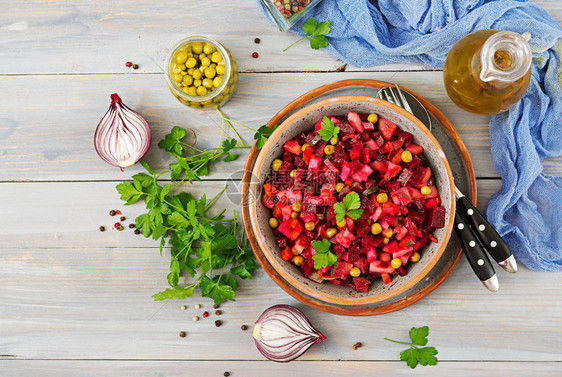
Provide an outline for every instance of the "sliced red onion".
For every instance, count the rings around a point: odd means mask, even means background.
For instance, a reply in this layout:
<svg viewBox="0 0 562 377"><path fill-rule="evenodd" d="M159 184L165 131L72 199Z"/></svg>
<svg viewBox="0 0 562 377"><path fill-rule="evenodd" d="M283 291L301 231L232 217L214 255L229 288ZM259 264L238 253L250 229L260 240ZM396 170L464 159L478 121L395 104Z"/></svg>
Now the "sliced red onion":
<svg viewBox="0 0 562 377"><path fill-rule="evenodd" d="M303 354L313 345L326 339L326 337L315 328L300 310L293 306L289 305L276 305L265 310L255 323L253 334L254 341L260 353L270 360L277 362L289 362L299 357Z"/></svg>
<svg viewBox="0 0 562 377"><path fill-rule="evenodd" d="M130 167L143 158L149 150L151 143L151 130L147 122L142 116L125 105L117 94L115 93L111 95L111 103L109 109L97 126L94 137L94 146L98 154L104 161L113 166L124 168Z"/></svg>

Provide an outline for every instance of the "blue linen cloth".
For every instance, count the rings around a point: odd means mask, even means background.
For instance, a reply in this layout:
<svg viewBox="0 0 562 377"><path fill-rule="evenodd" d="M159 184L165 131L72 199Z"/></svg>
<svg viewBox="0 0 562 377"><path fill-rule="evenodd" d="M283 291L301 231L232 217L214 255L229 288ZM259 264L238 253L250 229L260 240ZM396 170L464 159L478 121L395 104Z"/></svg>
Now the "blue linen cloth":
<svg viewBox="0 0 562 377"><path fill-rule="evenodd" d="M324 0L290 30L303 35L302 24L311 16L320 21L331 21L331 30L327 38L331 44L325 49L352 66L362 67L401 62L427 65L433 67L442 67L448 51L459 39L473 31L483 29L494 29L514 31L521 34L528 31L532 34L530 42L533 53L532 79L528 91L522 100L508 111L492 117L490 124L490 141L495 166L502 179L502 187L491 198L486 211L488 219L506 241L517 259L531 269L548 271L562 270L562 177L542 173L542 159L562 155L562 67L560 63L562 52L562 29L546 10L532 3L508 0L371 0Z"/></svg>

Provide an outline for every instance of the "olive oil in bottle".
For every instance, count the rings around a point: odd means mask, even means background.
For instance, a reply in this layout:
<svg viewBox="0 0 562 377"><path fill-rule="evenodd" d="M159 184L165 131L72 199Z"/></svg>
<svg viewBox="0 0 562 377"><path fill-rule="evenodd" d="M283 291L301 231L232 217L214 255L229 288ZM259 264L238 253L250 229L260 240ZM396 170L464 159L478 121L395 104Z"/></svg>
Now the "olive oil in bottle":
<svg viewBox="0 0 562 377"><path fill-rule="evenodd" d="M520 35L516 33L494 30L480 30L465 36L454 45L448 54L444 65L443 74L445 87L451 100L461 108L470 112L487 115L497 114L507 110L522 98L528 87L531 75L531 50L528 41L530 34L526 33Z"/></svg>

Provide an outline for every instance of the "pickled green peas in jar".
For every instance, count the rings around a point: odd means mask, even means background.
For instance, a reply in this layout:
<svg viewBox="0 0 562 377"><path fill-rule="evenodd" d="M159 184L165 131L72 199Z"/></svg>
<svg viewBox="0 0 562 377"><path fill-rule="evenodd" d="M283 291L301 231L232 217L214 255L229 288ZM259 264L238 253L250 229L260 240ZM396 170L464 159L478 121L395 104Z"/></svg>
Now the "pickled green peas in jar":
<svg viewBox="0 0 562 377"><path fill-rule="evenodd" d="M183 104L195 108L204 108L217 106L226 103L231 97L237 84L238 76L236 62L228 50L221 44L209 38L198 36L194 36L183 39L174 46L168 55L166 62L167 69L166 78L168 85L173 95Z"/></svg>

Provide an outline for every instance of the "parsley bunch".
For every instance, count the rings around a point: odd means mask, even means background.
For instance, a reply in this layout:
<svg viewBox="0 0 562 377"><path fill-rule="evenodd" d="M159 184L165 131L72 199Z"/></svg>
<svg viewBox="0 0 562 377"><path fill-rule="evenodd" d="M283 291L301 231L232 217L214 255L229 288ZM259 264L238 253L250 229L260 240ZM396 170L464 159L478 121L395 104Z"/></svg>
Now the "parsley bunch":
<svg viewBox="0 0 562 377"><path fill-rule="evenodd" d="M318 270L325 267L333 265L337 260L337 255L333 254L335 253L330 252L331 242L326 239L312 241L312 245L315 250L315 253L312 257L314 264L314 269Z"/></svg>
<svg viewBox="0 0 562 377"><path fill-rule="evenodd" d="M210 297L218 304L227 300L233 300L238 284L234 276L251 279L251 272L257 268L247 240L237 222L235 211L231 219L224 218L225 209L217 215L210 215L208 211L215 201L224 191L226 187L216 196L208 200L204 194L199 200L187 192L175 192L179 185L187 179L190 183L207 174L209 163L215 161L232 161L239 156L233 153L238 147L235 139L222 140L222 132L219 147L202 151L181 141L186 134L186 130L175 126L158 145L175 158L175 162L170 163L168 170L158 173L154 172L146 162L140 161L148 173L139 173L132 176L132 182L127 181L117 185L117 190L127 206L141 200L145 202L147 211L136 218L136 227L141 230L143 235L160 241L160 254L166 243L171 246L171 256L170 271L167 278L170 288L152 296L157 300L177 298L181 299L192 296L196 288L200 288L203 297ZM159 179L164 173L170 173L172 182L177 181L183 174L183 179L175 184L160 184ZM187 286L179 286L180 277L184 272L193 279Z"/></svg>
<svg viewBox="0 0 562 377"><path fill-rule="evenodd" d="M320 48L328 47L329 43L325 36L327 34L330 32L330 21L323 21L319 23L311 16L303 25L302 30L308 35L304 37L299 39L289 46L282 51L284 52L294 45L305 39L309 38L311 48L317 50Z"/></svg>
<svg viewBox="0 0 562 377"><path fill-rule="evenodd" d="M418 363L424 366L429 365L436 365L438 359L434 356L439 352L433 347L417 347L420 346L424 346L428 343L427 337L429 334L429 330L427 326L418 328L412 327L409 332L409 336L411 340L411 343L397 341L386 338L383 338L388 341L409 346L410 347L400 353L400 360L405 361L413 370L418 364Z"/></svg>
<svg viewBox="0 0 562 377"><path fill-rule="evenodd" d="M349 192L344 198L342 202L335 203L333 207L337 222L344 222L347 215L354 220L356 220L363 214L363 209L359 209L361 204L359 195L355 192Z"/></svg>
<svg viewBox="0 0 562 377"><path fill-rule="evenodd" d="M322 121L321 123L321 127L318 132L318 133L324 141L330 141L332 137L337 137L339 133L340 129L340 127L336 126L335 125L328 117L324 116Z"/></svg>

